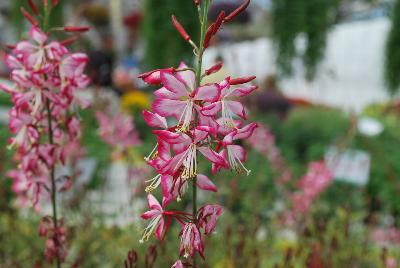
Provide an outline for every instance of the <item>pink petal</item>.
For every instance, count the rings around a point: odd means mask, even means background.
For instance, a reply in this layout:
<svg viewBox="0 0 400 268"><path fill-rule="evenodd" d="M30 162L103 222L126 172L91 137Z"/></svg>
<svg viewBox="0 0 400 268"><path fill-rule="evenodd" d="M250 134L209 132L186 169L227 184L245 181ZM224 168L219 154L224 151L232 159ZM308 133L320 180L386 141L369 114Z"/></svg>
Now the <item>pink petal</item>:
<svg viewBox="0 0 400 268"><path fill-rule="evenodd" d="M162 211L162 207L161 206L157 200L152 194L148 194L147 198L148 200L148 205L150 209Z"/></svg>
<svg viewBox="0 0 400 268"><path fill-rule="evenodd" d="M234 89L229 95L229 96L242 97L243 97L251 93L259 87L257 86L251 86L247 87L239 87Z"/></svg>
<svg viewBox="0 0 400 268"><path fill-rule="evenodd" d="M195 80L196 80L194 72L190 70L186 70L188 71L177 72L176 75L181 81L185 83L188 88L189 88L192 92L195 87ZM185 63L181 62L179 66L179 69L184 69L189 67L185 64Z"/></svg>
<svg viewBox="0 0 400 268"><path fill-rule="evenodd" d="M162 217L159 222L155 233L156 236L160 241L163 237L164 227L165 223L164 225L164 220Z"/></svg>
<svg viewBox="0 0 400 268"><path fill-rule="evenodd" d="M244 107L240 102L236 101L225 101L225 103L226 107L236 115L244 119L246 119L246 115L245 112Z"/></svg>
<svg viewBox="0 0 400 268"><path fill-rule="evenodd" d="M201 113L205 116L214 116L220 111L222 107L221 102L216 102L209 104L205 106L201 109Z"/></svg>
<svg viewBox="0 0 400 268"><path fill-rule="evenodd" d="M145 110L144 112L143 110L143 117L145 121L150 127L161 128L168 128L166 119L163 117L155 113L150 112Z"/></svg>
<svg viewBox="0 0 400 268"><path fill-rule="evenodd" d="M158 139L158 154L160 158L167 161L168 160L171 158L170 149L170 144L160 139Z"/></svg>
<svg viewBox="0 0 400 268"><path fill-rule="evenodd" d="M234 136L234 138L235 140L240 139L246 139L250 137L253 133L256 128L258 127L257 123L252 123L247 125L241 129L240 128Z"/></svg>
<svg viewBox="0 0 400 268"><path fill-rule="evenodd" d="M198 151L205 156L208 160L212 162L220 165L224 165L225 163L224 159L214 151L212 149L202 146L204 147L198 147Z"/></svg>
<svg viewBox="0 0 400 268"><path fill-rule="evenodd" d="M152 105L152 110L158 114L165 117L172 116L176 118L178 120L184 111L186 105L185 101L178 100L162 99L155 99Z"/></svg>
<svg viewBox="0 0 400 268"><path fill-rule="evenodd" d="M15 49L12 51L17 54L19 53L22 53L26 55L30 54L37 50L37 49L34 45L27 41L22 41L18 43L17 42Z"/></svg>
<svg viewBox="0 0 400 268"><path fill-rule="evenodd" d="M242 162L245 162L246 160L246 151L242 146L238 145L228 145L229 150Z"/></svg>
<svg viewBox="0 0 400 268"><path fill-rule="evenodd" d="M41 31L38 27L32 27L29 33L30 37L39 44L42 45L46 42L47 38L47 35Z"/></svg>
<svg viewBox="0 0 400 268"><path fill-rule="evenodd" d="M217 188L213 182L206 176L201 174L198 174L197 177L196 184L199 188L203 190L217 192Z"/></svg>
<svg viewBox="0 0 400 268"><path fill-rule="evenodd" d="M148 211L142 214L141 217L143 219L147 220L154 217L155 216L160 215L161 211L160 213L160 210L153 209L153 210Z"/></svg>
<svg viewBox="0 0 400 268"><path fill-rule="evenodd" d="M11 55L9 55L7 54L4 59L6 66L10 69L14 69L21 68L23 67L21 63L18 59Z"/></svg>
<svg viewBox="0 0 400 268"><path fill-rule="evenodd" d="M184 151L176 155L167 162L164 167L163 166L160 171L163 175L164 174L174 175L177 170L181 167L186 155L187 150Z"/></svg>
<svg viewBox="0 0 400 268"><path fill-rule="evenodd" d="M219 98L220 94L220 90L218 84L212 84L208 85L202 86L198 88L197 87L194 98L196 100L201 100L209 102L213 102L217 100Z"/></svg>
<svg viewBox="0 0 400 268"><path fill-rule="evenodd" d="M168 99L179 100L180 98L181 97L177 94L173 92L172 92L164 87L162 87L154 92L154 95L158 98Z"/></svg>
<svg viewBox="0 0 400 268"><path fill-rule="evenodd" d="M210 127L206 126L200 126L195 128L193 135L194 137L194 143L198 143L201 141L202 141L208 137L210 133L214 132L214 129Z"/></svg>
<svg viewBox="0 0 400 268"><path fill-rule="evenodd" d="M163 84L165 88L172 92L176 94L177 97L181 97L188 96L188 92L184 83L178 79L173 75L169 73L163 72L161 74L162 85Z"/></svg>

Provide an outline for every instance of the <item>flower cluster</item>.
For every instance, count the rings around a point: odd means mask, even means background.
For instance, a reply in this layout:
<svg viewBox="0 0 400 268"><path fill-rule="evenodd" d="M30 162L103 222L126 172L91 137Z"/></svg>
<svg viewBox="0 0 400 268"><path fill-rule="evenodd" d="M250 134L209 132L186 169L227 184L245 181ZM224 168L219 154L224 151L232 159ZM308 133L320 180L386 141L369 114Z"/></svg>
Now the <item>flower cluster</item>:
<svg viewBox="0 0 400 268"><path fill-rule="evenodd" d="M17 196L20 205L26 205L32 202L35 208L40 209L40 200L51 200L53 207L53 217L46 217L46 222L49 223L48 231L40 233L48 238L46 245L46 255L50 261L56 258L58 263L65 258L66 251L63 247L64 233L56 212L56 193L68 189L71 184L70 179L65 177L55 178L55 166L64 165L79 158L82 151L79 143L80 135L80 122L71 109L77 104L85 107L89 104L78 95L78 91L84 89L89 83L88 77L83 74L88 58L84 53L70 53L65 45L73 40L68 38L66 42L49 41L49 34L41 30L35 18L22 8L22 13L33 25L29 32L30 40L20 41L12 48L12 52L5 57L5 63L11 71L10 78L14 85L1 85L1 89L10 95L13 105L9 113L9 129L14 136L9 139L10 147L15 148L15 159L19 164L17 169L10 171L9 175L13 181L12 187ZM78 32L87 31L86 27L67 27L59 28L66 32ZM39 10L31 0L30 6L34 14L40 17ZM54 1L51 6L45 5L46 14L58 3Z"/></svg>
<svg viewBox="0 0 400 268"><path fill-rule="evenodd" d="M152 106L153 111L144 111L143 115L147 124L154 128L153 132L157 138L157 144L146 160L159 174L150 180L146 190L149 194L148 201L150 210L141 216L145 219L152 219L144 233L143 240L147 240L154 231L158 239L162 239L172 218L178 219L182 226L180 255L193 256L197 252L203 257L203 246L201 230L207 235L215 229L217 218L222 214L222 207L215 205L207 205L200 208L195 215L167 211L163 210L173 200L180 200L188 187L189 182L195 183L202 190L217 192L217 187L206 175L198 173L198 162L200 156L209 161L214 174L221 169L232 169L238 172L251 173L243 164L246 158L246 151L241 145L235 144L236 141L249 138L252 134L257 125L253 123L243 126L239 118L246 119L245 108L236 98L245 96L255 90L257 86L242 86L241 82L246 83L251 81L255 77L236 79L227 78L219 84L209 84L195 87L195 73L183 63L174 72L170 69L158 70L143 76L144 80L151 84L160 84L164 85L154 93L156 97ZM163 198L161 206L150 192L161 186ZM172 123L168 124L167 117Z"/></svg>
<svg viewBox="0 0 400 268"><path fill-rule="evenodd" d="M290 197L293 203L293 216L305 214L309 209L314 199L318 197L330 184L333 178L333 174L326 165L324 161L317 162L311 162L306 173L298 182L298 191L292 193Z"/></svg>
<svg viewBox="0 0 400 268"><path fill-rule="evenodd" d="M23 203L30 199L36 207L41 195L46 194L51 187L50 174L51 169L58 163L66 163L71 155L71 148L77 145L80 135L80 122L73 114L69 113L70 107L80 100L77 94L77 90L85 88L89 81L83 73L88 57L84 54L79 53L73 54L69 53L66 47L58 42L47 43L48 36L35 26L28 32L33 42L22 41L17 44L10 55L6 55L5 62L12 71L10 77L14 83L12 87L5 85L0 86L3 90L9 93L14 104L9 113L9 127L14 137L10 139L10 147L16 148L16 158L20 164L17 170L10 171L9 175L13 180L13 189ZM52 141L46 141L50 131L52 135Z"/></svg>
<svg viewBox="0 0 400 268"><path fill-rule="evenodd" d="M99 134L102 140L109 145L118 149L124 150L132 146L140 144L140 141L134 125L132 117L119 111L113 114L109 112L97 111L96 115L99 125Z"/></svg>

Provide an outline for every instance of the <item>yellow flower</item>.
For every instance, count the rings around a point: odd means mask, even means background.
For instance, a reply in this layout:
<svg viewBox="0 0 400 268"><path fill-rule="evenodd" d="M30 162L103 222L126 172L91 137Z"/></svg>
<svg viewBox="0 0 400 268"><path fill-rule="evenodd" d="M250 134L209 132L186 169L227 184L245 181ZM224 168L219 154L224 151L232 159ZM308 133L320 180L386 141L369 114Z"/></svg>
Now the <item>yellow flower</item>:
<svg viewBox="0 0 400 268"><path fill-rule="evenodd" d="M149 107L150 102L148 97L145 93L138 91L133 91L127 93L122 96L121 101L121 106L123 110L128 111L137 110L141 110Z"/></svg>

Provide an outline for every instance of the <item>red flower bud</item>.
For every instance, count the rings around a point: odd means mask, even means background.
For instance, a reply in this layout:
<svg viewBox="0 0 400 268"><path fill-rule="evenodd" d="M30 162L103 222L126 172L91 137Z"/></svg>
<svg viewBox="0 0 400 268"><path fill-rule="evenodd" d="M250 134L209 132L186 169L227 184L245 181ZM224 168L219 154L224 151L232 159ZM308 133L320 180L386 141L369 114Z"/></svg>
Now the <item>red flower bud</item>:
<svg viewBox="0 0 400 268"><path fill-rule="evenodd" d="M223 64L222 62L218 62L218 63L214 65L205 71L205 74L208 75L212 74L217 72L222 68Z"/></svg>
<svg viewBox="0 0 400 268"><path fill-rule="evenodd" d="M250 76L248 77L241 77L233 79L230 79L229 82L230 85L237 85L247 83L255 79L257 77L255 76Z"/></svg>
<svg viewBox="0 0 400 268"><path fill-rule="evenodd" d="M27 0L29 6L32 11L35 15L39 15L39 11L36 5L33 1L34 0Z"/></svg>
<svg viewBox="0 0 400 268"><path fill-rule="evenodd" d="M215 23L214 23L210 25L206 32L205 39L204 37L203 47L204 49L208 48L212 37L214 32Z"/></svg>
<svg viewBox="0 0 400 268"><path fill-rule="evenodd" d="M90 30L90 27L84 26L64 26L64 28L63 28L65 32L85 32Z"/></svg>
<svg viewBox="0 0 400 268"><path fill-rule="evenodd" d="M216 21L215 22L214 30L213 34L215 35L220 28L222 24L224 21L225 15L225 11L221 11L218 16Z"/></svg>
<svg viewBox="0 0 400 268"><path fill-rule="evenodd" d="M65 46L67 46L73 43L79 39L77 36L73 36L71 37L61 41L60 43Z"/></svg>
<svg viewBox="0 0 400 268"><path fill-rule="evenodd" d="M227 16L224 19L225 22L231 21L233 19L247 8L250 3L250 0L246 0L243 4L236 9Z"/></svg>
<svg viewBox="0 0 400 268"><path fill-rule="evenodd" d="M179 23L174 15L172 15L172 22L174 26L180 34L185 40L185 41L189 41L190 40L190 36L188 35L186 31L180 23Z"/></svg>
<svg viewBox="0 0 400 268"><path fill-rule="evenodd" d="M59 1L60 0L52 0L52 6L55 7L58 5Z"/></svg>
<svg viewBox="0 0 400 268"><path fill-rule="evenodd" d="M5 47L12 50L16 48L16 45L6 44Z"/></svg>
<svg viewBox="0 0 400 268"><path fill-rule="evenodd" d="M29 20L32 25L36 27L37 25L38 27L38 22L22 7L20 8L21 12L25 18Z"/></svg>
<svg viewBox="0 0 400 268"><path fill-rule="evenodd" d="M201 5L200 4L200 0L194 0L194 4L197 6Z"/></svg>

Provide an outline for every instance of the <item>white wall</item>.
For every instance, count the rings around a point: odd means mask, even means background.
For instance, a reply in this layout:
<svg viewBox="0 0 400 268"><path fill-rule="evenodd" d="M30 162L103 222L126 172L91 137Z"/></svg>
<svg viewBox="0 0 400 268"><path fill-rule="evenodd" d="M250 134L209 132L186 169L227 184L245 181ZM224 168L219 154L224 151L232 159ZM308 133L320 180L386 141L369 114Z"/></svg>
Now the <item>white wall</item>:
<svg viewBox="0 0 400 268"><path fill-rule="evenodd" d="M301 63L295 61L296 76L292 78L284 80L281 85L283 90L288 96L305 98L316 102L359 112L368 104L377 101L383 101L388 98L382 78L385 41L390 25L386 17L373 20L340 24L333 28L329 35L326 56L321 65L317 79L311 85L303 79L303 68ZM257 74L259 84L264 80L267 75L275 73L274 50L271 40L263 38L253 41L239 43L211 49L205 54L205 63L211 65L217 53L221 53L225 60L227 68L232 72L234 76ZM301 47L301 39L298 46Z"/></svg>

